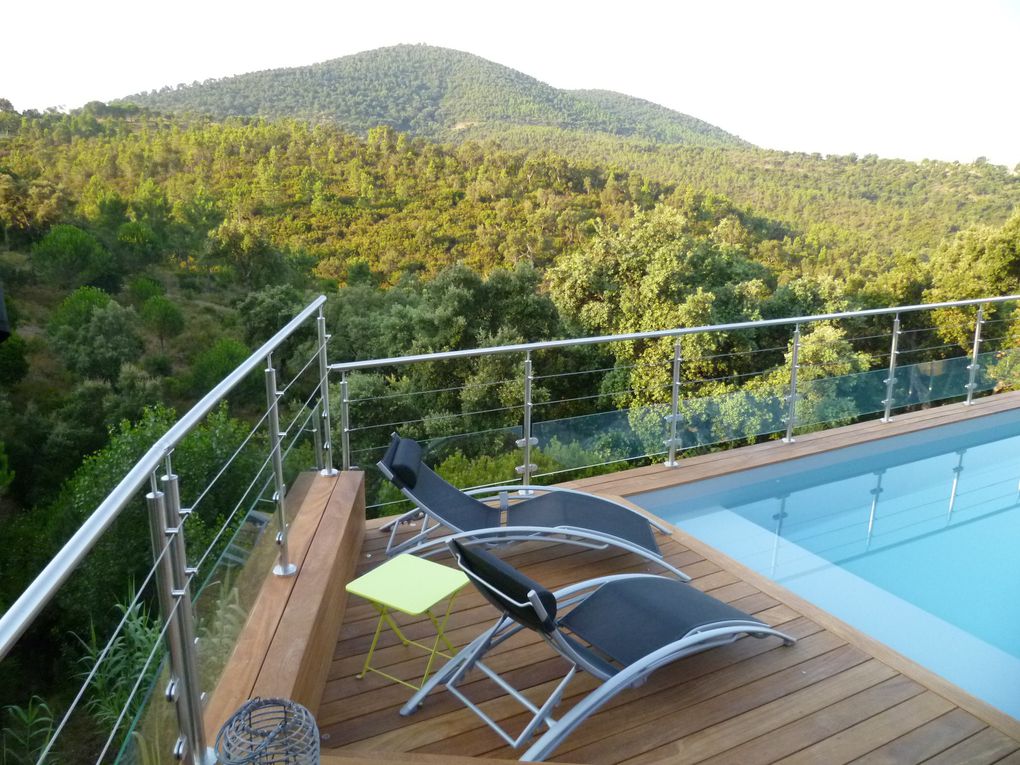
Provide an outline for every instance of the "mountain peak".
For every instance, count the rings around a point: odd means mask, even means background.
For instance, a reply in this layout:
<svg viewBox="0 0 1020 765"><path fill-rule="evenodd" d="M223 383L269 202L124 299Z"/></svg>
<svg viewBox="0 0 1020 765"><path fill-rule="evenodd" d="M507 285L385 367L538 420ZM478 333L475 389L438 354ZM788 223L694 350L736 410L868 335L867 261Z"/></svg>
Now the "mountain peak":
<svg viewBox="0 0 1020 765"><path fill-rule="evenodd" d="M456 139L467 127L472 135L518 126L535 126L628 136L656 142L709 146L748 146L742 140L705 122L648 101L604 90L562 91L521 72L470 53L422 44L404 44L367 51L306 66L262 71L182 87L133 95L122 100L165 111L202 113L221 118L232 116L259 116L333 122L350 131L362 133L377 125L431 138Z"/></svg>

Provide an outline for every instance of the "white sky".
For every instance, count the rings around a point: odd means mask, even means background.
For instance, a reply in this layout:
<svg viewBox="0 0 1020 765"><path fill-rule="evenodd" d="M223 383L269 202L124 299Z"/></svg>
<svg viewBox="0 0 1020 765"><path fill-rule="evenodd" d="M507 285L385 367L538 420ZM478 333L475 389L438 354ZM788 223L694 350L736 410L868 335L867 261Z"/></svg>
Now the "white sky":
<svg viewBox="0 0 1020 765"><path fill-rule="evenodd" d="M173 3L132 0L13 2L5 3L0 44L0 93L18 109L77 106L168 85L271 68L304 65L386 45L421 42L469 51L563 88L606 88L645 98L705 120L763 147L801 151L971 161L981 155L1012 168L1020 162L1020 0L809 0L755 1L533 0L429 0L350 1L177 0Z"/></svg>

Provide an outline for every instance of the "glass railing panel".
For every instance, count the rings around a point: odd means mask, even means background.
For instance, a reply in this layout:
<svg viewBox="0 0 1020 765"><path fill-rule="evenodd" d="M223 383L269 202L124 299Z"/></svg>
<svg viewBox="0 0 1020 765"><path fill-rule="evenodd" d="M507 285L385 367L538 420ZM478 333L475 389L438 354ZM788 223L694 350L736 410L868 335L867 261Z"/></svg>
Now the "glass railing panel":
<svg viewBox="0 0 1020 765"><path fill-rule="evenodd" d="M212 693L234 649L238 637L253 607L262 583L277 561L278 547L275 543L277 527L271 503L272 489L264 494L260 503L253 502L246 508L241 520L224 541L216 557L207 561L199 571L200 587L194 595L194 610L197 645L198 668L202 692Z"/></svg>
<svg viewBox="0 0 1020 765"><path fill-rule="evenodd" d="M131 720L114 759L107 758L103 761L112 761L120 765L152 765L174 762L172 753L179 734L175 706L167 702L161 691L166 688L170 677L168 663L164 655L159 669L147 690L141 707Z"/></svg>
<svg viewBox="0 0 1020 765"><path fill-rule="evenodd" d="M1009 389L1017 389L1020 385L1020 348L1004 348L1003 349L979 354L979 370L976 381L976 392L983 392L993 390L1000 386Z"/></svg>
<svg viewBox="0 0 1020 765"><path fill-rule="evenodd" d="M743 389L713 396L691 397L681 399L679 407L678 439L682 449L709 446L734 441L752 442L758 437L786 431L787 404L787 388L777 386L762 386Z"/></svg>
<svg viewBox="0 0 1020 765"><path fill-rule="evenodd" d="M562 481L562 474L569 472L574 478L581 477L581 469L590 469L596 474L628 466L635 460L659 456L665 453L665 440L669 437L664 417L669 413L669 405L655 404L646 406L581 415L553 420L544 420L532 423L532 433L538 443L532 459L538 467L536 477Z"/></svg>
<svg viewBox="0 0 1020 765"><path fill-rule="evenodd" d="M895 399L897 406L916 406L965 396L967 391L966 386L968 382L970 358L966 356L958 356L952 358L921 362L897 367L897 395Z"/></svg>
<svg viewBox="0 0 1020 765"><path fill-rule="evenodd" d="M160 621L153 577L146 505L139 493L111 525L0 664L0 762L37 762L53 736L57 736L45 758L46 762L114 762L152 688L161 662ZM103 489L77 484L87 504L91 502L88 492ZM7 562L18 562L20 550L7 548ZM22 571L26 584L34 572Z"/></svg>
<svg viewBox="0 0 1020 765"><path fill-rule="evenodd" d="M499 484L517 484L521 480L515 468L523 464L523 453L516 443L522 436L522 427L514 426L416 439L422 447L422 460L449 482L462 489ZM353 460L365 471L367 512L369 517L400 514L414 506L401 495L400 491L381 475L376 464L384 455L390 441L387 435L385 442L369 447L352 448Z"/></svg>
<svg viewBox="0 0 1020 765"><path fill-rule="evenodd" d="M233 453L233 461L219 474L208 500L217 508L215 533L208 529L207 512L195 528L189 528L193 519L188 518L189 558L199 567L193 590L197 643L198 668L203 692L210 692L215 688L236 644L237 639L254 605L263 582L278 559L279 547L274 543L278 529L275 479L266 438L259 432L247 445ZM285 491L289 491L301 474L315 468L316 456L312 430L314 411L306 406L293 406L281 412L281 454ZM292 502L285 502L289 522L297 508Z"/></svg>
<svg viewBox="0 0 1020 765"><path fill-rule="evenodd" d="M821 426L834 427L849 424L858 418L884 411L887 386L888 370L880 369L857 373L799 381L798 386L797 415L796 423L798 432L807 429L817 429Z"/></svg>
<svg viewBox="0 0 1020 765"><path fill-rule="evenodd" d="M674 349L674 339L667 338L648 342L641 341L546 352L536 356L532 434L538 442L531 462L537 465L536 482L547 483L578 478L625 468L645 459L660 458L665 452L668 435L663 417L668 414Z"/></svg>

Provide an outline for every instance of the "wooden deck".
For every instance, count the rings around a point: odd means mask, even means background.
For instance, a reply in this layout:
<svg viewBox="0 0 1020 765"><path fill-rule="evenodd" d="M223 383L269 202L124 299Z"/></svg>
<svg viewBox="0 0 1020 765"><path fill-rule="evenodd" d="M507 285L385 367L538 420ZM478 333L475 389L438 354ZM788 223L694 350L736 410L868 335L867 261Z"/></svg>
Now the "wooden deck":
<svg viewBox="0 0 1020 765"><path fill-rule="evenodd" d="M553 761L584 763L908 763L1020 763L1020 723L990 709L774 585L762 581L695 540L676 534L661 543L668 560L693 576L693 585L798 637L797 645L785 648L774 639L743 638L732 645L692 656L659 670L641 687L625 691L575 731L554 754ZM456 762L458 757L514 758L517 754L446 691L436 691L415 715L405 719L396 712L410 691L373 674L357 680L375 625L375 613L365 601L349 600L318 714L325 762L368 760ZM1020 398L1012 394L986 399L974 407L948 407L898 419L884 426L869 423L806 437L791 445L773 444L698 458L682 469L646 468L587 481L588 486L617 496L705 475L861 441L1019 405ZM550 589L610 572L655 571L643 558L613 551L592 551L561 545L526 545L508 549L502 556ZM544 696L565 666L542 641L529 633L516 637L493 653L489 663L518 687ZM447 630L456 645L464 644L495 620L496 613L472 587L459 596ZM510 698L476 670L464 688L489 714L514 729L526 717ZM373 661L393 674L411 680L419 676L425 663L419 652L402 646L387 630ZM356 575L384 560L380 521L369 521ZM560 715L593 687L593 679L582 674L568 691ZM432 634L429 622L403 617L409 636L420 639Z"/></svg>

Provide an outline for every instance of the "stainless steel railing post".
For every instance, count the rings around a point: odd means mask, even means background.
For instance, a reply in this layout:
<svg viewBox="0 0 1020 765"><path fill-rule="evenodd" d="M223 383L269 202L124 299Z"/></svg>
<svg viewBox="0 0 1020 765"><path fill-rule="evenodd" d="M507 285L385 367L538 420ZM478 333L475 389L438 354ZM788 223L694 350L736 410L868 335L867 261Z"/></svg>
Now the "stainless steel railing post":
<svg viewBox="0 0 1020 765"><path fill-rule="evenodd" d="M349 389L347 373L343 372L341 375L340 392L341 396L341 436L342 458L342 468L345 472L351 469L350 434L350 404Z"/></svg>
<svg viewBox="0 0 1020 765"><path fill-rule="evenodd" d="M157 591L162 621L168 625L164 635L170 660L168 684L165 691L165 699L175 705L179 736L174 751L187 750L190 733L190 711L186 709L188 694L182 695L183 679L183 642L180 635L180 621L174 608L172 561L169 552L162 554L167 542L166 505L164 492L157 490L154 476L152 490L146 496L148 510L151 544L156 565L155 587Z"/></svg>
<svg viewBox="0 0 1020 765"><path fill-rule="evenodd" d="M799 351L801 334L800 333L800 323L794 326L790 373L790 382L786 436L782 440L787 443L791 443L795 440L793 434L796 423L797 385Z"/></svg>
<svg viewBox="0 0 1020 765"><path fill-rule="evenodd" d="M329 388L329 365L326 345L331 336L326 331L326 323L322 306L320 305L317 320L320 402L319 417L316 417L316 432L321 434L323 457L319 466L321 475L333 475L337 473L333 460L331 420Z"/></svg>
<svg viewBox="0 0 1020 765"><path fill-rule="evenodd" d="M325 474L326 470L326 463L323 448L323 441L321 427L322 422L321 417L321 400L314 403L312 414L312 425L313 447L316 461L315 465L320 474Z"/></svg>
<svg viewBox="0 0 1020 765"><path fill-rule="evenodd" d="M679 400L680 377L682 358L681 340L678 336L674 344L673 366L672 373L671 412L668 418L670 426L667 444L669 451L667 460L664 465L674 467L678 465L676 457L678 442Z"/></svg>
<svg viewBox="0 0 1020 765"><path fill-rule="evenodd" d="M523 449L523 464L517 467L516 471L522 478L522 485L526 487L530 486L531 474L537 469L537 465L533 464L531 460L531 448L537 444L537 439L532 436L532 412L533 402L532 385L533 379L531 353L526 351L524 364L523 419L523 438L516 441L517 447Z"/></svg>
<svg viewBox="0 0 1020 765"><path fill-rule="evenodd" d="M274 486L274 498L276 507L277 531L276 542L278 546L278 561L273 570L277 576L290 576L297 572L297 566L289 561L288 540L288 524L286 514L286 486L284 482L281 445L285 434L280 432L279 417L279 393L276 382L276 371L273 366L272 353L266 357L267 365L265 372L269 436Z"/></svg>
<svg viewBox="0 0 1020 765"><path fill-rule="evenodd" d="M162 486L162 502L156 501L157 510L162 504L164 537L169 543L169 551L160 564L168 564L171 581L171 618L177 622L173 632L179 647L178 654L179 665L174 672L178 685L168 688L167 698L175 701L182 732L174 748L174 758L202 765L215 763L215 755L206 743L203 715L203 705L196 647L196 626L190 590L190 578L196 572L188 567L183 527L184 518L190 513L181 508L178 477L173 473L170 457L166 457L166 474L159 479Z"/></svg>
<svg viewBox="0 0 1020 765"><path fill-rule="evenodd" d="M894 319L890 355L890 360L887 377L885 381L886 385L886 396L882 403L884 404L884 414L882 418L882 422L889 422L891 419L891 412L894 401L894 386L895 384L899 337L901 333L900 326L900 316L897 312Z"/></svg>
<svg viewBox="0 0 1020 765"><path fill-rule="evenodd" d="M971 405L976 384L976 379L977 373L980 368L978 361L980 351L981 337L981 332L984 321L984 305L978 307L975 325L974 337L971 361L967 368L969 371L969 378L966 388L967 392L966 405Z"/></svg>

